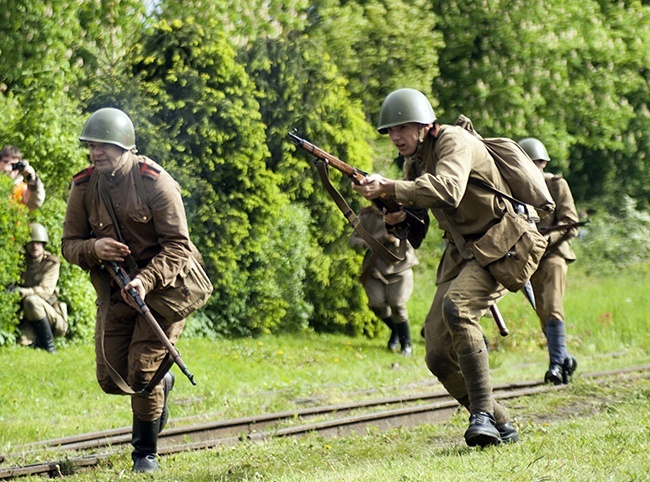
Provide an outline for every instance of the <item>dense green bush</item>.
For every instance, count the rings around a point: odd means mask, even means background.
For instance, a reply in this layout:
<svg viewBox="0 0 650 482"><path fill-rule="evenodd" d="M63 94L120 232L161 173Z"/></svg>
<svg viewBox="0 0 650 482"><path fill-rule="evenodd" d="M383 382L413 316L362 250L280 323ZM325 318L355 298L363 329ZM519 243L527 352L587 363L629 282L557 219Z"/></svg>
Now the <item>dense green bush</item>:
<svg viewBox="0 0 650 482"><path fill-rule="evenodd" d="M18 322L17 312L20 298L17 293L10 292L12 285L20 283L20 277L24 264L24 252L23 247L29 236L27 210L24 206L16 204L12 199L13 183L10 177L4 174L0 174L0 306L0 345L15 343L15 328Z"/></svg>
<svg viewBox="0 0 650 482"><path fill-rule="evenodd" d="M0 16L4 28L0 43L0 140L19 146L44 179L49 198L35 216L53 232L51 248L56 254L70 178L87 163L76 139L89 112L107 105L123 108L134 119L139 150L164 165L182 185L192 237L204 255L216 289L207 307L193 317L187 331L203 335L244 335L303 329L373 334L378 325L366 307L363 290L356 278L361 258L346 246L352 229L322 188L307 153L297 152L285 137L292 128L343 160L364 170L385 172L394 150L385 138L379 140L372 126L384 95L396 87L416 87L428 93L442 122L453 122L461 111L471 117L482 135L537 136L547 144L556 171L564 172L578 202L628 195L638 203L617 202L596 211L584 237L574 243L582 261L593 269L615 269L646 256L647 221L643 211L650 201L647 162L650 140L649 87L647 71L650 8L642 2L508 0L504 5L451 1L440 4L422 1L255 0L245 9L235 2L160 1L150 10L140 1L85 2L0 0ZM59 286L71 313L70 339L89 339L95 310L87 274L63 261ZM363 204L345 178L333 172L333 181L356 212ZM4 302L0 343L5 344L15 320ZM400 26L414 11L422 14L411 22L422 35L417 40ZM14 214L5 212L1 228L6 236L15 225ZM2 253L2 267L12 265L14 253Z"/></svg>

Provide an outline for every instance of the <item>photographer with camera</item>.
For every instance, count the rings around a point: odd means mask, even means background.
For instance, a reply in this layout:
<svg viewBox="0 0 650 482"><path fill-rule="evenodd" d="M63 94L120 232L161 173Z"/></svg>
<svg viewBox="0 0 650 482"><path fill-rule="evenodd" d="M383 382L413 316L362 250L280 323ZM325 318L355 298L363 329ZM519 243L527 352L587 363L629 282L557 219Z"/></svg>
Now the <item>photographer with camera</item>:
<svg viewBox="0 0 650 482"><path fill-rule="evenodd" d="M17 202L23 204L31 211L41 207L45 199L45 191L43 183L27 160L23 159L20 151L16 146L6 145L0 151L0 171L9 175L14 181L13 199Z"/></svg>

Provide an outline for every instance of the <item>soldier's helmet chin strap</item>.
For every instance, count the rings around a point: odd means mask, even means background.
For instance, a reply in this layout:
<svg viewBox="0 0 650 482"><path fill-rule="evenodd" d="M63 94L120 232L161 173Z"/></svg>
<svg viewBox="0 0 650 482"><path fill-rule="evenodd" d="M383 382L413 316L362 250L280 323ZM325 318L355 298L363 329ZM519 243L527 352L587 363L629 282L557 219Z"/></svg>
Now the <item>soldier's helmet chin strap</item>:
<svg viewBox="0 0 650 482"><path fill-rule="evenodd" d="M419 144L422 144L427 136L433 130L435 123L435 119L434 122L430 124L420 124L419 133L418 138Z"/></svg>

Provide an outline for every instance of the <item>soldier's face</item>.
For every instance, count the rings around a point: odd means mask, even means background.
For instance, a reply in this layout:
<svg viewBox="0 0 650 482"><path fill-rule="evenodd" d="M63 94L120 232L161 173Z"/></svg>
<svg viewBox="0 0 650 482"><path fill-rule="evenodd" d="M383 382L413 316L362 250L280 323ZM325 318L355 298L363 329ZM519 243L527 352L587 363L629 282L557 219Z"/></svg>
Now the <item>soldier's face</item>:
<svg viewBox="0 0 650 482"><path fill-rule="evenodd" d="M44 251L44 244L41 242L34 241L26 244L25 249L27 253L31 258L38 259L43 255Z"/></svg>
<svg viewBox="0 0 650 482"><path fill-rule="evenodd" d="M543 172L547 164L547 161L537 159L539 160L534 160L534 164Z"/></svg>
<svg viewBox="0 0 650 482"><path fill-rule="evenodd" d="M118 165L125 150L120 147L112 144L104 143L89 142L88 145L91 162L98 171L104 174L112 173Z"/></svg>
<svg viewBox="0 0 650 482"><path fill-rule="evenodd" d="M416 123L408 123L388 128L388 134L392 143L396 146L401 155L406 156L414 155L420 143L420 131L421 125Z"/></svg>

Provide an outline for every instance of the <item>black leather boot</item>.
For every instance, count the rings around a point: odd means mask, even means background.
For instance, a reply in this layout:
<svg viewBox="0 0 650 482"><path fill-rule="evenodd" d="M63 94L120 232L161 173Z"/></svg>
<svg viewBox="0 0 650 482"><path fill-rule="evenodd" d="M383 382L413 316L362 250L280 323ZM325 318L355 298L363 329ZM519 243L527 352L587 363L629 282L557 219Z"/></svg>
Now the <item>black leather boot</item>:
<svg viewBox="0 0 650 482"><path fill-rule="evenodd" d="M549 365L549 368L545 374L544 378L544 382L554 385L559 385L563 384L563 370L562 365L553 363Z"/></svg>
<svg viewBox="0 0 650 482"><path fill-rule="evenodd" d="M545 336L547 340L547 346L549 354L549 368L545 374L544 379L545 383L549 383L555 385L565 384L567 383L563 365L568 356L566 348L566 342L565 325L562 320L546 320Z"/></svg>
<svg viewBox="0 0 650 482"><path fill-rule="evenodd" d="M54 344L54 338L48 318L46 317L39 320L33 321L30 322L36 335L36 341L34 345L36 347L41 348L51 353L57 353Z"/></svg>
<svg viewBox="0 0 650 482"><path fill-rule="evenodd" d="M168 396L169 392L174 388L175 378L171 370L165 374L162 381L164 396L164 405L162 414L160 418L160 422L159 433L164 429L166 425L169 418L169 411L167 403Z"/></svg>
<svg viewBox="0 0 650 482"><path fill-rule="evenodd" d="M401 353L403 356L410 357L412 354L412 345L410 333L410 325L408 321L395 325L399 337L399 341L401 349Z"/></svg>
<svg viewBox="0 0 650 482"><path fill-rule="evenodd" d="M490 445L498 445L502 441L500 433L497 428L495 420L492 414L485 412L475 412L470 415L469 426L464 435L466 442L468 446L478 446L482 447Z"/></svg>
<svg viewBox="0 0 650 482"><path fill-rule="evenodd" d="M387 346L388 350L392 351L396 351L399 347L399 336L398 332L396 328L396 324L393 322L392 317L388 317L382 320L391 331L391 335L388 342Z"/></svg>
<svg viewBox="0 0 650 482"><path fill-rule="evenodd" d="M569 355L565 359L562 367L563 371L563 375L562 380L563 384L568 384L571 380L573 374L577 368L578 364L576 359L573 356Z"/></svg>
<svg viewBox="0 0 650 482"><path fill-rule="evenodd" d="M494 413L495 425L500 435L502 443L515 443L519 441L519 437L518 432L513 423L507 419L507 414L504 408L497 402L495 402ZM458 402L469 411L470 404L468 396L458 399Z"/></svg>
<svg viewBox="0 0 650 482"><path fill-rule="evenodd" d="M160 430L160 418L149 422L143 421L134 416L133 423L132 440L132 444L134 448L132 455L133 464L132 471L143 473L151 473L160 469L156 460L158 434Z"/></svg>
<svg viewBox="0 0 650 482"><path fill-rule="evenodd" d="M515 443L519 441L519 437L518 432L510 420L501 424L497 424L496 427L501 437L502 443Z"/></svg>

